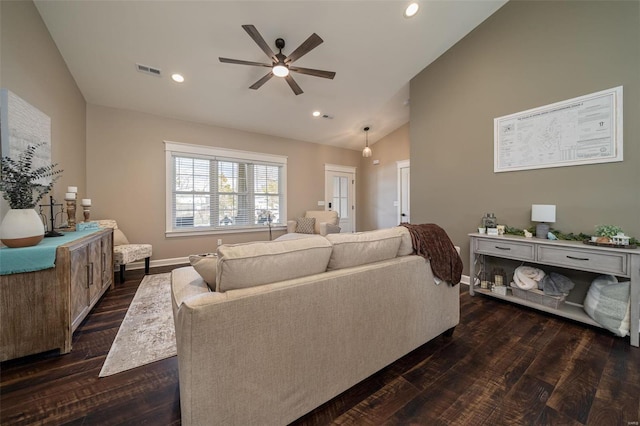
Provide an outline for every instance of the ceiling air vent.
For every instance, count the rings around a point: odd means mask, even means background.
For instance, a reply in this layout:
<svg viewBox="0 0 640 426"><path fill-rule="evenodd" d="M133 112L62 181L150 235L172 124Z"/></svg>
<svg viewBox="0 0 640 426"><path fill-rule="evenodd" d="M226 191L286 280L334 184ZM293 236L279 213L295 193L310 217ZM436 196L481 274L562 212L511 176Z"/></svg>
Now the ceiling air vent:
<svg viewBox="0 0 640 426"><path fill-rule="evenodd" d="M152 67L145 65L140 64L136 64L136 67L139 72L142 72L148 74L157 76L161 76L161 70L157 68Z"/></svg>

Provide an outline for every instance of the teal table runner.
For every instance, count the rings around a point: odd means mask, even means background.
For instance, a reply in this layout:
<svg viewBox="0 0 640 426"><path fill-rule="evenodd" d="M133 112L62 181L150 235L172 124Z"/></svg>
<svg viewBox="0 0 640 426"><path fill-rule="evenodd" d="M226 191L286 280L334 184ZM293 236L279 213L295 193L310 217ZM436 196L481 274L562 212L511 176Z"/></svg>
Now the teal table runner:
<svg viewBox="0 0 640 426"><path fill-rule="evenodd" d="M31 247L19 248L10 248L4 247L0 248L0 275L5 275L17 273L32 272L51 268L55 266L56 249L59 246L99 231L101 229L91 229L91 230L68 232L64 232L64 236L44 238L39 244Z"/></svg>

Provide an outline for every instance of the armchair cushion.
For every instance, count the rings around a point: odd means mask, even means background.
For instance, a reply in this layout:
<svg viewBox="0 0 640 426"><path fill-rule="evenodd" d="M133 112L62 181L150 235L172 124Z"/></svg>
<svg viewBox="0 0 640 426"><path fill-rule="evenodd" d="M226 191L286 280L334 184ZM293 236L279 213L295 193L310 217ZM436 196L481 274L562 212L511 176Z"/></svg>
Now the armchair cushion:
<svg viewBox="0 0 640 426"><path fill-rule="evenodd" d="M337 212L331 211L318 210L316 211L309 211L305 212L305 217L287 221L287 233L306 233L306 225L303 225L303 228L299 228L299 221L306 219L314 219L313 232L308 232L325 236L332 233L339 233L341 229L338 225L339 223L339 218ZM305 231L299 230L301 229L305 229Z"/></svg>
<svg viewBox="0 0 640 426"><path fill-rule="evenodd" d="M314 234L315 229L316 219L314 218L300 217L296 219L297 224L295 232L299 233L310 234Z"/></svg>
<svg viewBox="0 0 640 426"><path fill-rule="evenodd" d="M130 263L138 260L147 258L152 256L152 245L148 244L126 244L124 245L114 246L114 264L117 266Z"/></svg>

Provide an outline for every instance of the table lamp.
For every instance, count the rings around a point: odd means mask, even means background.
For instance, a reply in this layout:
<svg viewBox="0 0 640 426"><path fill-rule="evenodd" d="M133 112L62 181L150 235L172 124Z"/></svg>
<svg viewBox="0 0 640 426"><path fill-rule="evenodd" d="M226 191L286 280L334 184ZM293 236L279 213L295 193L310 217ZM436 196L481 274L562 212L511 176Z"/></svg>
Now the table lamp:
<svg viewBox="0 0 640 426"><path fill-rule="evenodd" d="M536 226L536 238L548 239L549 226L548 223L553 223L556 219L556 205L544 205L534 204L532 207L531 221L535 222L539 222Z"/></svg>

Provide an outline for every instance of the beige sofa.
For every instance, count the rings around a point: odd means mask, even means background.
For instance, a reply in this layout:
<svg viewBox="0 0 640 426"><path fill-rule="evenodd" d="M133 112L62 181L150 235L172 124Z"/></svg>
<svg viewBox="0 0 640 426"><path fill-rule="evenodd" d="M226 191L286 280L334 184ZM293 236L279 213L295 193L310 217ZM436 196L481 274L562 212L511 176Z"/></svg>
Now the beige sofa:
<svg viewBox="0 0 640 426"><path fill-rule="evenodd" d="M172 294L178 354L181 412L183 425L223 424L228 425L285 425L339 394L416 348L447 331L452 331L459 321L459 288L445 283L436 284L429 264L424 258L411 254L411 240L405 227L352 234L334 234L219 247L214 276L205 274L209 283L191 266L172 271Z"/></svg>

